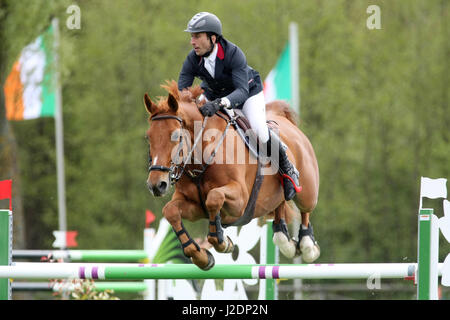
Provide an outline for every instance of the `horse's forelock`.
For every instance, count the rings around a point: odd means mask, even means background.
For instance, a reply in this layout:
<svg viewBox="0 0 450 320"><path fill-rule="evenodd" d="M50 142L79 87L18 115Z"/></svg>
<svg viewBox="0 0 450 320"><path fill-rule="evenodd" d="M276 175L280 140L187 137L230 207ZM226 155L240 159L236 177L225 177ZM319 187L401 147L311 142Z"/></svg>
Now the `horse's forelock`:
<svg viewBox="0 0 450 320"><path fill-rule="evenodd" d="M178 100L180 99L180 97L177 82L173 80L169 81L170 80L166 80L166 84L161 85L161 87L167 91L167 92L173 96Z"/></svg>
<svg viewBox="0 0 450 320"><path fill-rule="evenodd" d="M181 91L178 90L178 85L176 81L172 80L171 81L167 80L166 83L161 85L161 87L174 97L176 100L184 102L193 102L203 93L203 89L198 85L193 86L188 88ZM154 115L157 114L164 113L170 111L170 108L168 104L168 96L159 96L157 103L157 109Z"/></svg>
<svg viewBox="0 0 450 320"><path fill-rule="evenodd" d="M195 85L197 86L191 87L190 86L189 90L192 96L192 100L193 98L194 100L200 96L203 92L204 91L199 85Z"/></svg>
<svg viewBox="0 0 450 320"><path fill-rule="evenodd" d="M161 87L165 89L168 93L175 97L177 100L185 102L194 102L196 98L197 98L203 93L203 89L198 85L193 86L188 88L181 91L179 91L178 85L176 81L172 80L170 81L166 81L166 84L161 85Z"/></svg>

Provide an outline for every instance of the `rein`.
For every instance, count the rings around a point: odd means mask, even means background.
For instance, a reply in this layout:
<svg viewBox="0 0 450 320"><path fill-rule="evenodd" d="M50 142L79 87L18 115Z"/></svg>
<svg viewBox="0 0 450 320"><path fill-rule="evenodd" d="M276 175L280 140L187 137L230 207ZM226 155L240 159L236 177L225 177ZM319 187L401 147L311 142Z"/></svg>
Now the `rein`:
<svg viewBox="0 0 450 320"><path fill-rule="evenodd" d="M204 118L200 133L195 138L193 146L185 159L181 164L177 164L172 161L171 163L171 167L151 164L151 156L149 159L149 172L155 170L157 171L170 172L170 180L172 185L176 183L185 172L192 181L193 181L197 188L201 206L207 219L209 215L206 207L201 185L201 181L206 170L213 160L218 150L222 144L226 136L228 129L232 125L237 129L235 118L228 114L229 119L220 113L215 114L227 122L227 124L218 143L205 164L202 162L202 169L186 170L187 161L191 158L196 147L203 135L203 132L207 122L208 117ZM257 197L264 177L261 174L261 163L258 157L258 165L257 172L251 194L243 215L235 222L227 225L223 224L223 227L243 225L247 224L253 217ZM181 126L180 130L184 130L183 121L180 117L173 115L156 115L150 118L152 121L159 120L173 119L179 121ZM181 133L179 147L177 151L177 157L182 148L183 140L183 136Z"/></svg>

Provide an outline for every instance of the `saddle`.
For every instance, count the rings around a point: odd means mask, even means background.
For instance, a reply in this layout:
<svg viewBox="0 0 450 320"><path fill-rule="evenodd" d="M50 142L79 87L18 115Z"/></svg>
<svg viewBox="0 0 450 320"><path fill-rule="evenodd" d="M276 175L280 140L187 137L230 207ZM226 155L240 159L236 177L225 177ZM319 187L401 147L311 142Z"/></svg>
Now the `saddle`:
<svg viewBox="0 0 450 320"><path fill-rule="evenodd" d="M249 121L245 116L241 109L235 109L234 112L236 114L236 118L235 119L236 123L242 130L246 131L252 128Z"/></svg>
<svg viewBox="0 0 450 320"><path fill-rule="evenodd" d="M249 121L242 111L243 110L237 109L233 109L231 110L227 109L223 109L217 112L218 115L223 118L227 121L230 121L233 126L251 153L258 159L262 156L257 148L258 144L258 139L254 133L252 129ZM273 120L267 120L266 122L269 127L273 129L279 124Z"/></svg>

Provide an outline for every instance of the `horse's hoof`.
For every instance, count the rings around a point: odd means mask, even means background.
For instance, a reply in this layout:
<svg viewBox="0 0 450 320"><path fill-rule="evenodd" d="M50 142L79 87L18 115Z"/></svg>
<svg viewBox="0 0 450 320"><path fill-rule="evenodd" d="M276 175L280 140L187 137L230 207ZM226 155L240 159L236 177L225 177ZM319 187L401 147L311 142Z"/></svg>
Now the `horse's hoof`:
<svg viewBox="0 0 450 320"><path fill-rule="evenodd" d="M281 252L286 258L291 259L295 257L296 251L296 245L297 243L293 240L289 240L283 232L275 232L273 236L273 241L276 246L278 246Z"/></svg>
<svg viewBox="0 0 450 320"><path fill-rule="evenodd" d="M234 244L229 236L227 236L227 245L225 249L222 253L231 253L233 252L235 248Z"/></svg>
<svg viewBox="0 0 450 320"><path fill-rule="evenodd" d="M316 260L320 255L320 248L317 242L313 241L310 236L306 236L301 239L299 246L299 249L301 253L302 257L302 260L307 263L310 263Z"/></svg>
<svg viewBox="0 0 450 320"><path fill-rule="evenodd" d="M215 265L215 261L214 257L208 250L204 249L208 257L208 262L206 266L202 268L203 267L198 267L201 269L205 271L207 271L211 269Z"/></svg>
<svg viewBox="0 0 450 320"><path fill-rule="evenodd" d="M227 239L222 241L221 243L218 242L217 237L209 236L208 234L208 242L213 245L217 253L231 253L233 252L235 248L234 244L229 236L227 236ZM220 245L224 245L224 248L222 249L221 250Z"/></svg>

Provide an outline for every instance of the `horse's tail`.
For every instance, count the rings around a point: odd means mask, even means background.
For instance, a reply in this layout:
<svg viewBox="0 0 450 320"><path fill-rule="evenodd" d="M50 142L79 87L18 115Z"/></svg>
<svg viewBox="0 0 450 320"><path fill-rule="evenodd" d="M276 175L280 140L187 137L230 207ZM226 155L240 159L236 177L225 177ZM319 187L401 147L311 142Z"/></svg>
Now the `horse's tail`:
<svg viewBox="0 0 450 320"><path fill-rule="evenodd" d="M282 116L286 118L292 123L296 126L298 126L298 116L296 112L291 108L290 107L288 103L282 100L275 100L277 101L273 101L266 104L266 112L268 113L270 112L277 115Z"/></svg>

